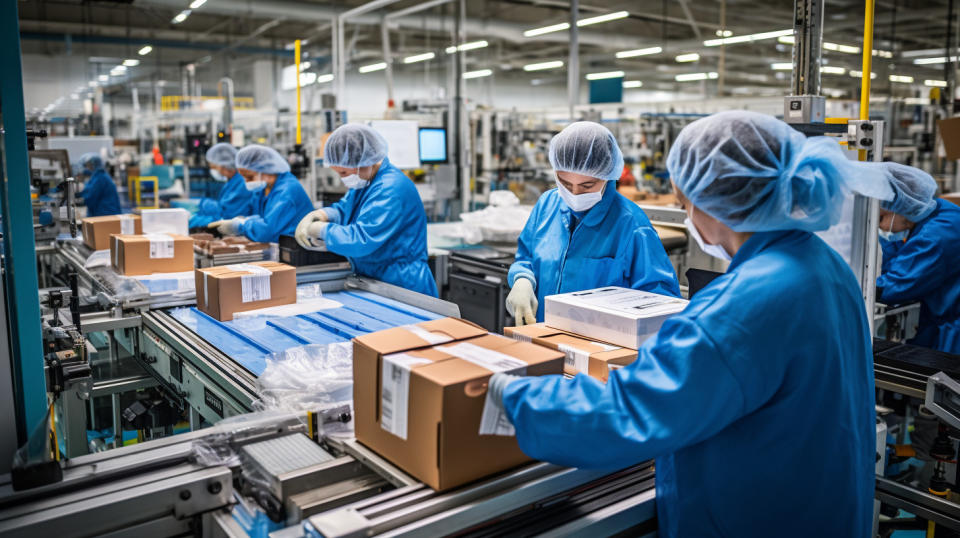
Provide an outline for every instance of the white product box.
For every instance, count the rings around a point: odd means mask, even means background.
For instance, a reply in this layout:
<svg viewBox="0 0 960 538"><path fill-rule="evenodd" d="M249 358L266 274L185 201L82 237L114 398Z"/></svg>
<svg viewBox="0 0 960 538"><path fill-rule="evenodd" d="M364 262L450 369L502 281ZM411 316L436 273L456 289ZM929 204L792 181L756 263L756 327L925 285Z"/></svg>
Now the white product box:
<svg viewBox="0 0 960 538"><path fill-rule="evenodd" d="M186 209L178 208L165 208L161 209L145 209L141 210L142 226L144 234L157 233L164 233L181 235L185 236L189 235L189 222L190 214Z"/></svg>
<svg viewBox="0 0 960 538"><path fill-rule="evenodd" d="M686 308L688 300L620 287L605 287L596 289L549 296L545 297L545 322L547 326L633 349L637 349L648 338L657 332L665 320Z"/></svg>

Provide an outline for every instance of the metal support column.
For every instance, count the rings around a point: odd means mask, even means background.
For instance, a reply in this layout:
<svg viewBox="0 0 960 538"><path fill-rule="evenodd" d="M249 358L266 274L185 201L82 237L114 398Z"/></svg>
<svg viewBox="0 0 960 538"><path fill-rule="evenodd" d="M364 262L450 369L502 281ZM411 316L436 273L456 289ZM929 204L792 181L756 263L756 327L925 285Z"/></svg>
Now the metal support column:
<svg viewBox="0 0 960 538"><path fill-rule="evenodd" d="M28 433L45 419L47 404L41 337L39 300L33 293L40 287L37 280L32 207L30 195L30 174L27 146L17 2L0 2L0 57L0 114L4 131L2 156L3 164L0 174L0 211L2 218L4 257L4 279L9 349L11 355L17 436L21 444L26 442ZM14 432L0 432L0 436L10 435Z"/></svg>
<svg viewBox="0 0 960 538"><path fill-rule="evenodd" d="M823 0L795 0L794 44L793 51L793 70L791 82L791 96L785 99L784 118L788 123L822 123L825 119L825 99L820 95L821 87L820 61L822 56L823 10Z"/></svg>
<svg viewBox="0 0 960 538"><path fill-rule="evenodd" d="M576 121L575 114L575 107L579 101L580 88L579 71L579 39L577 22L579 15L579 0L571 0L570 5L569 53L568 64L568 89L569 111L569 121L572 122Z"/></svg>

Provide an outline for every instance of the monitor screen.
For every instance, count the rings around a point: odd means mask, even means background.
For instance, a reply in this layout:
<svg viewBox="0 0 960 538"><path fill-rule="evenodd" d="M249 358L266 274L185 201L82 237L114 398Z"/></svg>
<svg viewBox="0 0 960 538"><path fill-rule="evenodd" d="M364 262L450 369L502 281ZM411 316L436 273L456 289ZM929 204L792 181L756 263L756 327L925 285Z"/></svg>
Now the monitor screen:
<svg viewBox="0 0 960 538"><path fill-rule="evenodd" d="M446 130L441 128L421 128L419 131L419 150L421 163L443 163L448 161L447 150Z"/></svg>

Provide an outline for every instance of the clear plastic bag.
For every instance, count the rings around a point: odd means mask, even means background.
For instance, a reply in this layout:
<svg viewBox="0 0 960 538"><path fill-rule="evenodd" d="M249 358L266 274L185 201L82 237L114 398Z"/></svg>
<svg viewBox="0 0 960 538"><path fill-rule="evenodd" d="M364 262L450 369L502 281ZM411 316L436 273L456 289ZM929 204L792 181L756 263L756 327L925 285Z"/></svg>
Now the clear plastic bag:
<svg viewBox="0 0 960 538"><path fill-rule="evenodd" d="M259 404L263 409L281 409L289 411L326 411L346 405L352 407L353 379L352 342L343 342L325 345L316 344L291 348L279 353L272 354L267 360L266 370L257 378L261 397Z"/></svg>

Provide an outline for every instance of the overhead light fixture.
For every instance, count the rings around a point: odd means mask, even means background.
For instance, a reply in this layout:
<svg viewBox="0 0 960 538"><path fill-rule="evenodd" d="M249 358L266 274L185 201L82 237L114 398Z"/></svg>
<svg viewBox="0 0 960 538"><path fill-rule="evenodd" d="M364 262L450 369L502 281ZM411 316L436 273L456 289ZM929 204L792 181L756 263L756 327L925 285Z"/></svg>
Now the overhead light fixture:
<svg viewBox="0 0 960 538"><path fill-rule="evenodd" d="M882 58L888 58L888 59L893 57L893 55L892 51L878 50L875 49L871 51L873 56L878 56Z"/></svg>
<svg viewBox="0 0 960 538"><path fill-rule="evenodd" d="M177 24L181 23L187 19L192 11L188 10L184 10L177 14L171 21L173 24Z"/></svg>
<svg viewBox="0 0 960 538"><path fill-rule="evenodd" d="M621 78L625 76L624 71L611 71L609 72L605 72L591 73L586 75L585 78L588 80L598 80L614 78Z"/></svg>
<svg viewBox="0 0 960 538"><path fill-rule="evenodd" d="M127 71L127 67L123 65L118 65L114 67L110 70L111 75L112 74L117 73L124 73Z"/></svg>
<svg viewBox="0 0 960 538"><path fill-rule="evenodd" d="M154 48L150 45L146 45L139 49L138 54L142 56L149 54L153 49Z"/></svg>
<svg viewBox="0 0 960 538"><path fill-rule="evenodd" d="M431 52L410 56L403 59L403 64L408 64L415 63L432 59L435 57L435 53Z"/></svg>
<svg viewBox="0 0 960 538"><path fill-rule="evenodd" d="M892 82L905 83L914 83L914 78L910 76L894 75L889 75L888 79Z"/></svg>
<svg viewBox="0 0 960 538"><path fill-rule="evenodd" d="M127 67L131 67L139 65L140 61L136 59L125 59L122 64L122 65Z"/></svg>
<svg viewBox="0 0 960 538"><path fill-rule="evenodd" d="M378 62L380 63L371 64L359 67L359 73L368 73L382 70L386 70L387 64L384 62Z"/></svg>
<svg viewBox="0 0 960 538"><path fill-rule="evenodd" d="M445 51L448 54L452 54L460 50L460 52L484 48L488 46L488 42L484 40L465 43L458 46L451 46L446 48Z"/></svg>
<svg viewBox="0 0 960 538"><path fill-rule="evenodd" d="M523 33L524 37L533 37L559 31L567 30L571 27L569 23L561 23L548 26L524 31Z"/></svg>
<svg viewBox="0 0 960 538"><path fill-rule="evenodd" d="M634 81L624 81L623 84L623 88L638 88L642 87L642 81L636 80L632 80Z"/></svg>
<svg viewBox="0 0 960 538"><path fill-rule="evenodd" d="M710 72L708 73L700 73L680 74L675 76L675 80L679 82L696 81L711 79L718 79L718 72Z"/></svg>
<svg viewBox="0 0 960 538"><path fill-rule="evenodd" d="M327 83L333 81L334 79L335 78L333 74L325 74L317 77L316 82L317 83Z"/></svg>
<svg viewBox="0 0 960 538"><path fill-rule="evenodd" d="M109 76L104 74L98 76L98 80L102 82L105 82L109 80Z"/></svg>
<svg viewBox="0 0 960 538"><path fill-rule="evenodd" d="M793 69L793 63L783 62L785 63L775 63L771 64L771 69L781 71L787 71Z"/></svg>
<svg viewBox="0 0 960 538"><path fill-rule="evenodd" d="M861 72L863 71L856 71L852 70L850 71L849 72L850 76L857 78L862 78L863 73ZM876 79L877 78L877 74L875 72L871 72L870 78L872 79Z"/></svg>
<svg viewBox="0 0 960 538"><path fill-rule="evenodd" d="M523 70L528 72L533 71L552 69L563 67L564 63L565 62L557 60L558 61L552 61L529 64L523 66Z"/></svg>
<svg viewBox="0 0 960 538"><path fill-rule="evenodd" d="M762 40L778 38L784 36L793 35L793 29L787 30L773 31L746 35L726 37L715 39L707 40L703 42L704 46L709 47L732 44L758 41Z"/></svg>
<svg viewBox="0 0 960 538"><path fill-rule="evenodd" d="M941 64L949 62L947 61L954 62L958 61L956 56L953 56L948 59L947 57L942 57L920 58L914 60L913 63L917 65L924 65Z"/></svg>
<svg viewBox="0 0 960 538"><path fill-rule="evenodd" d="M202 6L208 1L206 0L194 0L190 3L189 7L191 10L200 8Z"/></svg>
<svg viewBox="0 0 960 538"><path fill-rule="evenodd" d="M464 72L462 76L464 79L468 79L479 78L489 76L494 72L490 69L483 69L474 71Z"/></svg>
<svg viewBox="0 0 960 538"><path fill-rule="evenodd" d="M842 75L846 73L846 69L844 68L832 66L821 66L821 73L827 74L831 74Z"/></svg>
<svg viewBox="0 0 960 538"><path fill-rule="evenodd" d="M924 83L926 86L937 87L947 87L947 84L948 85L946 81L938 80L925 80Z"/></svg>
<svg viewBox="0 0 960 538"><path fill-rule="evenodd" d="M578 20L576 25L579 27L602 23L625 18L629 16L629 12L624 11L615 12Z"/></svg>
<svg viewBox="0 0 960 538"><path fill-rule="evenodd" d="M299 77L301 86L306 86L312 84L316 81L318 77L316 73L310 72L308 73L300 73Z"/></svg>
<svg viewBox="0 0 960 538"><path fill-rule="evenodd" d="M646 48L621 51L616 53L616 58L621 59L648 55L657 54L662 52L662 47L650 47Z"/></svg>
<svg viewBox="0 0 960 538"><path fill-rule="evenodd" d="M922 97L911 97L903 100L904 104L909 105L923 105L930 104L931 99Z"/></svg>
<svg viewBox="0 0 960 538"><path fill-rule="evenodd" d="M733 34L733 32L729 30L722 30L718 29L717 31L716 29L715 35L719 37L731 37Z"/></svg>
<svg viewBox="0 0 960 538"><path fill-rule="evenodd" d="M700 60L700 55L697 53L688 53L686 54L682 54L675 57L676 62L680 63L693 62Z"/></svg>

